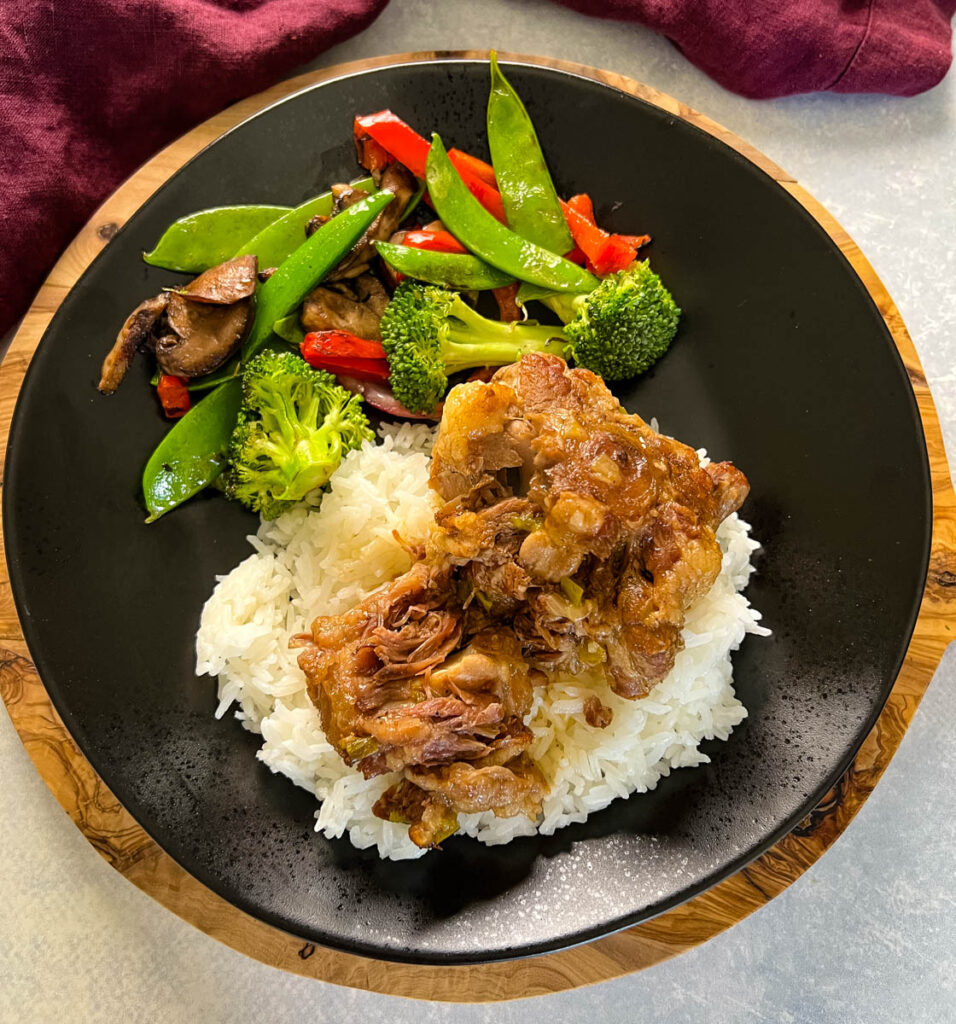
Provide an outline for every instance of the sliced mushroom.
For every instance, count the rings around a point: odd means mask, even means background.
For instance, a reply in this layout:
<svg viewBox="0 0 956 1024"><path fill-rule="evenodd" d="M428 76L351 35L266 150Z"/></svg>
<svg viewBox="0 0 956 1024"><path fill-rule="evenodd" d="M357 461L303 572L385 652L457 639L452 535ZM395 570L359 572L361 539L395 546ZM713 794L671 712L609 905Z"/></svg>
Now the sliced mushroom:
<svg viewBox="0 0 956 1024"><path fill-rule="evenodd" d="M209 269L202 273L182 289L177 289L178 294L189 298L197 302L221 305L228 305L249 298L255 290L257 278L257 257L253 254L232 259Z"/></svg>
<svg viewBox="0 0 956 1024"><path fill-rule="evenodd" d="M138 349L146 346L156 325L166 308L168 297L165 293L144 301L131 313L124 323L113 346L102 364L101 377L98 387L103 394L112 394L121 383Z"/></svg>
<svg viewBox="0 0 956 1024"><path fill-rule="evenodd" d="M211 372L223 365L238 349L251 318L251 299L247 298L227 305L217 305L193 300L173 291L169 296L166 310L168 326L172 333L165 334L156 341L155 350L157 361L163 373L186 377L197 377Z"/></svg>
<svg viewBox="0 0 956 1024"><path fill-rule="evenodd" d="M360 338L380 341L379 320L388 302L388 295L380 282L370 274L365 274L352 280L316 288L307 297L303 305L301 323L307 331L334 329L347 331Z"/></svg>
<svg viewBox="0 0 956 1024"><path fill-rule="evenodd" d="M411 199L418 190L418 180L400 163L392 163L382 175L381 190L392 192L395 197L381 212L345 258L339 264L328 279L333 281L356 277L366 272L369 265L376 255L374 241L388 239L396 230ZM343 209L364 197L365 193L350 186L332 186L336 210Z"/></svg>

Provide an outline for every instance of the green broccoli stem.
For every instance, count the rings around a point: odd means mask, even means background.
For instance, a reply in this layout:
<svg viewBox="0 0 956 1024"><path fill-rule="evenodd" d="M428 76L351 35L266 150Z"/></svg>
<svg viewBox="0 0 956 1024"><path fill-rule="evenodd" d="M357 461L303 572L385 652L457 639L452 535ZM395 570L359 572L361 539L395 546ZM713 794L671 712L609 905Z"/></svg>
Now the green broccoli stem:
<svg viewBox="0 0 956 1024"><path fill-rule="evenodd" d="M565 354L565 336L560 328L546 325L510 323L489 320L479 314L457 296L450 306L447 333L442 344L442 357L448 373L484 365L505 365L519 360L523 355L533 352L546 352L560 356Z"/></svg>
<svg viewBox="0 0 956 1024"><path fill-rule="evenodd" d="M578 312L587 300L588 294L573 294L553 292L547 295L538 297L540 301L557 315L565 325L575 318Z"/></svg>

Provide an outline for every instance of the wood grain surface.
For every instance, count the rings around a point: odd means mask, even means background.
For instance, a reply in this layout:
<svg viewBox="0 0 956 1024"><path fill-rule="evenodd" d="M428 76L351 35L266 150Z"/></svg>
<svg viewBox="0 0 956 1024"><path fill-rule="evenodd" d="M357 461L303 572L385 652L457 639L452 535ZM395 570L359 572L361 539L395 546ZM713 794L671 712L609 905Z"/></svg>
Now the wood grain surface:
<svg viewBox="0 0 956 1024"><path fill-rule="evenodd" d="M740 872L687 903L633 928L573 949L502 964L439 967L386 963L315 946L248 916L210 891L166 855L119 803L80 752L60 720L29 657L17 617L3 559L0 572L0 692L16 728L40 775L98 853L135 885L197 928L243 953L284 970L338 984L401 996L453 1001L490 1001L550 993L614 978L650 966L706 941L773 899L814 863L845 829L874 788L898 746L949 641L956 631L956 504L935 409L917 354L894 303L859 249L829 213L772 161L724 128L676 100L626 77L568 62L504 54L505 59L552 67L602 82L665 109L717 137L761 168L801 203L826 230L858 273L887 323L907 369L922 417L932 473L934 520L929 573L918 621L902 668L884 710L843 778L805 820L779 843ZM146 163L104 203L54 267L25 318L0 369L0 444L5 455L11 417L27 365L54 312L90 262L145 200L192 156L238 122L301 88L333 78L391 64L442 59L487 59L483 51L415 53L353 62L301 76L241 102L194 129Z"/></svg>

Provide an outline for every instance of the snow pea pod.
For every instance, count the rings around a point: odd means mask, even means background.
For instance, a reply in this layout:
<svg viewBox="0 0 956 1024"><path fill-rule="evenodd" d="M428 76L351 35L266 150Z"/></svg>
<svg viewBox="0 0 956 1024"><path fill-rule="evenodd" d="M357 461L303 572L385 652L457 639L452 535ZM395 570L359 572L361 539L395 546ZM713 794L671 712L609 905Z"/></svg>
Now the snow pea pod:
<svg viewBox="0 0 956 1024"><path fill-rule="evenodd" d="M223 467L223 455L236 423L241 397L241 378L235 377L222 384L191 408L169 431L151 456L144 470L142 481L143 495L149 515L146 522L153 522L209 485L220 475Z"/></svg>
<svg viewBox="0 0 956 1024"><path fill-rule="evenodd" d="M305 337L305 331L302 327L298 313L294 313L275 322L273 326L274 333L284 341L298 349Z"/></svg>
<svg viewBox="0 0 956 1024"><path fill-rule="evenodd" d="M237 248L260 233L268 226L291 211L289 206L237 205L204 210L181 218L168 227L150 253L143 253L143 260L151 265L179 272L198 273L223 262L235 255Z"/></svg>
<svg viewBox="0 0 956 1024"><path fill-rule="evenodd" d="M255 321L243 347L241 360L245 363L260 351L273 332L275 322L287 316L324 277L339 263L383 209L395 198L392 192L384 191L367 197L346 208L323 225L283 261L257 292Z"/></svg>
<svg viewBox="0 0 956 1024"><path fill-rule="evenodd" d="M484 209L471 193L450 161L440 136L434 133L427 160L427 183L430 197L437 213L447 229L472 252L491 265L521 281L527 281L556 291L582 293L592 291L599 283L593 275L574 264L509 230Z"/></svg>
<svg viewBox="0 0 956 1024"><path fill-rule="evenodd" d="M304 242L307 223L315 216L330 216L333 206L333 196L331 192L326 192L309 200L289 211L263 228L258 234L243 241L238 251L231 253L232 257L253 254L257 255L260 269L277 267ZM376 191L372 178L366 178L353 183L352 187L371 192Z"/></svg>
<svg viewBox="0 0 956 1024"><path fill-rule="evenodd" d="M496 53L492 51L490 59L491 85L487 111L487 134L495 175L509 225L517 234L554 253L565 253L574 246L557 194L532 122L523 103L498 66Z"/></svg>
<svg viewBox="0 0 956 1024"><path fill-rule="evenodd" d="M447 253L384 242L376 242L377 251L392 268L405 275L414 279L459 290L489 290L514 284L514 277L469 254Z"/></svg>

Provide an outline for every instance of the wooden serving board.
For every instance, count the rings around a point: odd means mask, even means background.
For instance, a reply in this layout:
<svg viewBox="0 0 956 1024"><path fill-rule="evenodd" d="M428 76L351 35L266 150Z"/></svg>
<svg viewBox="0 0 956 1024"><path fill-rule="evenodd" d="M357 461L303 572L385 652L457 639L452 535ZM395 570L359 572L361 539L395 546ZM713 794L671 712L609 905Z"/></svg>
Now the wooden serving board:
<svg viewBox="0 0 956 1024"><path fill-rule="evenodd" d="M808 210L839 247L862 280L886 322L908 371L925 432L932 475L934 519L929 573L916 627L903 665L884 710L841 781L789 835L743 870L688 902L640 925L580 947L517 961L476 966L427 966L387 963L319 947L252 918L207 889L163 852L111 793L77 747L58 716L28 654L12 597L4 559L0 565L0 692L19 735L42 778L97 852L131 882L197 928L253 958L298 974L379 993L451 1001L492 1001L561 991L635 972L703 943L773 899L814 863L845 829L874 788L899 745L949 641L956 635L956 505L937 415L917 354L893 301L854 242L826 210L777 165L731 132L672 98L623 76L564 61L503 54L506 59L560 69L601 82L661 107L723 141L767 173ZM104 203L55 265L25 318L0 369L0 444L5 455L12 413L29 361L55 311L89 264L120 227L182 165L227 130L268 105L300 89L339 76L393 64L448 59L488 59L486 51L412 53L343 64L285 81L222 112L179 139L143 166Z"/></svg>

